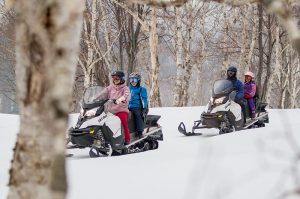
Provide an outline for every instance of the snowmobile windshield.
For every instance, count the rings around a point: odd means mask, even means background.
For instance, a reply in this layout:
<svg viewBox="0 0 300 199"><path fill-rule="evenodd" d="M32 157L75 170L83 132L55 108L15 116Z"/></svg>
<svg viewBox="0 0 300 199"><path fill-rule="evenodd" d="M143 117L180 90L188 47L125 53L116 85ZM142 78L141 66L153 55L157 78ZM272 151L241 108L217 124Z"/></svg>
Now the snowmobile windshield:
<svg viewBox="0 0 300 199"><path fill-rule="evenodd" d="M216 80L214 83L212 91L212 97L214 98L221 97L227 95L228 95L232 92L234 88L232 83L231 81L222 79L223 80Z"/></svg>
<svg viewBox="0 0 300 199"><path fill-rule="evenodd" d="M96 102L94 101L100 102L106 100L102 94L101 96L101 93L104 89L104 87L98 86L94 86L87 88L84 93L83 102L85 104L91 104Z"/></svg>

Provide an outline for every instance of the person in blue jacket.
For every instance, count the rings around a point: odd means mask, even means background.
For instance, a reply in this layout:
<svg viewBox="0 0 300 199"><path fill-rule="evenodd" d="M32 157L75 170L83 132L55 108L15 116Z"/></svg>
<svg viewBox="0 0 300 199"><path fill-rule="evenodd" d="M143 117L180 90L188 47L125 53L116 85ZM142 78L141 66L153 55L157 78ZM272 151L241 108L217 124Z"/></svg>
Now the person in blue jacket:
<svg viewBox="0 0 300 199"><path fill-rule="evenodd" d="M227 70L227 80L231 81L233 83L234 89L237 92L235 97L234 101L240 105L242 109L244 121L244 124L246 121L246 110L244 96L244 87L243 83L239 80L238 80L236 76L237 74L237 68L233 66L230 66Z"/></svg>
<svg viewBox="0 0 300 199"><path fill-rule="evenodd" d="M129 76L129 80L130 84L129 88L131 93L131 96L128 107L131 112L135 122L136 129L135 129L137 133L136 136L137 137L141 138L142 137L145 123L145 119L149 109L148 108L148 99L147 92L146 88L140 85L141 83L141 77L139 74L135 73L131 73Z"/></svg>

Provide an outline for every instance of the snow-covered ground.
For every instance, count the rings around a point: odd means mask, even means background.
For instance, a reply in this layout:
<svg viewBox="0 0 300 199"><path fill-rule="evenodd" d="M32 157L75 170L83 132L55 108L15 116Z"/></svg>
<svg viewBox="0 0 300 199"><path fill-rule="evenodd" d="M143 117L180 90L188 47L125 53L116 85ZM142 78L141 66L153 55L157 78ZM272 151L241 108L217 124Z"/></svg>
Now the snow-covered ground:
<svg viewBox="0 0 300 199"><path fill-rule="evenodd" d="M194 137L186 137L178 133L177 127L181 120L191 127L194 120L198 119L204 107L186 107L184 108L159 108L150 110L150 114L158 114L163 117L158 121L163 128L164 138L157 150L115 157L90 159L88 155L88 149L73 150L74 156L67 159L69 190L68 199L96 199L100 198L109 199L195 199L269 199L284 198L295 199L300 197L290 194L296 187L300 188L300 174L299 155L297 160L296 153L300 153L300 109L286 110L269 110L270 123L264 128L247 130L218 136ZM0 199L5 199L7 194L8 172L12 155L12 151L19 125L18 116L0 114L0 147L1 151L0 160ZM74 123L76 115L71 115L70 124Z"/></svg>

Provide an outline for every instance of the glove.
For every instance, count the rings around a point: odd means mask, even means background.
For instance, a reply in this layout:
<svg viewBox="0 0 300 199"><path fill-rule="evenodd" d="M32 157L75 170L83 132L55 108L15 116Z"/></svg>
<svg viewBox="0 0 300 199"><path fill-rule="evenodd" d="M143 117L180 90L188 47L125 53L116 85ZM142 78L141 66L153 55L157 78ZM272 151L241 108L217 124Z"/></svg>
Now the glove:
<svg viewBox="0 0 300 199"><path fill-rule="evenodd" d="M116 99L115 103L118 104L123 103L121 102L125 101L125 97L123 96L119 97L121 98Z"/></svg>
<svg viewBox="0 0 300 199"><path fill-rule="evenodd" d="M142 115L147 115L149 111L149 109L148 108L144 108L143 110L142 108Z"/></svg>
<svg viewBox="0 0 300 199"><path fill-rule="evenodd" d="M251 97L247 92L245 95L244 93L244 98L247 99L251 98Z"/></svg>

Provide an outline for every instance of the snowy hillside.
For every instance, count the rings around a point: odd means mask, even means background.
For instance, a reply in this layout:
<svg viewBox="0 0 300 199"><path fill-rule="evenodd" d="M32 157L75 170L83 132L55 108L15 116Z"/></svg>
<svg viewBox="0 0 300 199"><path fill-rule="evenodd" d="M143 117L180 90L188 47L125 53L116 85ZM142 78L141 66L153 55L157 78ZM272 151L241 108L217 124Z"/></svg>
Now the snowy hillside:
<svg viewBox="0 0 300 199"><path fill-rule="evenodd" d="M109 199L206 199L262 199L285 198L293 199L300 198L300 196L288 195L296 186L300 187L299 158L296 162L296 152L300 153L300 120L300 110L270 110L270 123L264 128L247 130L218 136L194 137L185 137L177 132L177 127L180 121L188 123L192 126L194 120L198 119L203 107L188 107L184 108L159 108L150 110L150 114L159 114L163 117L158 121L163 128L164 138L157 150L115 157L90 159L86 149L79 149L73 150L74 156L67 160L69 189L68 199L96 199L100 198ZM0 147L1 151L0 160L1 165L0 176L0 199L6 198L7 192L8 172L14 144L19 124L17 116L0 114ZM75 122L76 116L72 114L70 124Z"/></svg>

